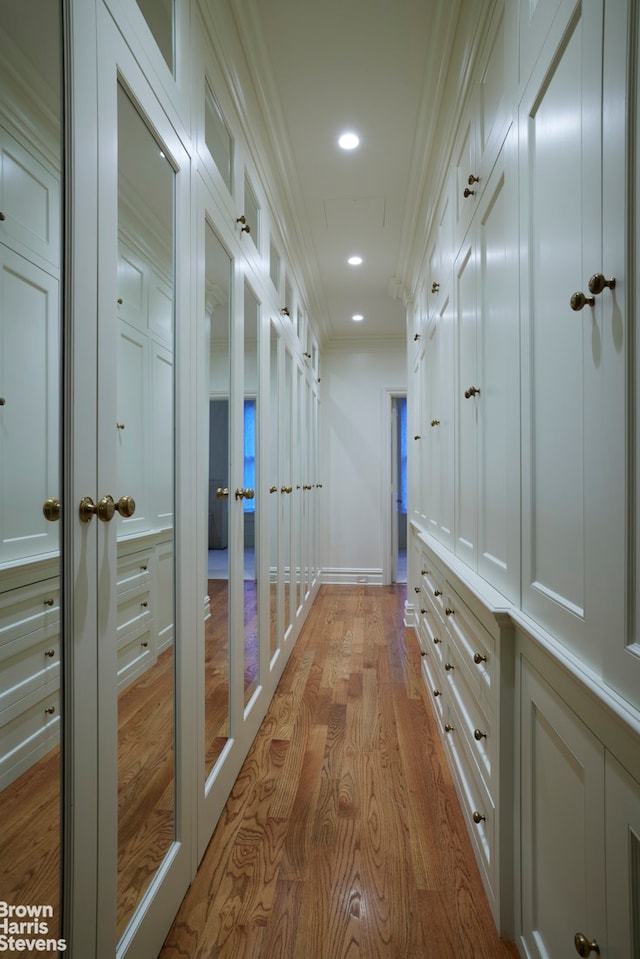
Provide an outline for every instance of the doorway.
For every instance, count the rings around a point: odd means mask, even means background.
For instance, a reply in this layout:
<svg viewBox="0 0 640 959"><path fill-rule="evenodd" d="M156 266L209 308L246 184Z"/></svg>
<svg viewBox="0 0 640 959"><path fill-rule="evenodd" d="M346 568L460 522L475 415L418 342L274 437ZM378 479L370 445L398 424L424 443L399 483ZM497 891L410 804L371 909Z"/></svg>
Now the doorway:
<svg viewBox="0 0 640 959"><path fill-rule="evenodd" d="M407 470L407 401L406 394L391 396L391 559L391 583L407 583L407 515L408 493Z"/></svg>

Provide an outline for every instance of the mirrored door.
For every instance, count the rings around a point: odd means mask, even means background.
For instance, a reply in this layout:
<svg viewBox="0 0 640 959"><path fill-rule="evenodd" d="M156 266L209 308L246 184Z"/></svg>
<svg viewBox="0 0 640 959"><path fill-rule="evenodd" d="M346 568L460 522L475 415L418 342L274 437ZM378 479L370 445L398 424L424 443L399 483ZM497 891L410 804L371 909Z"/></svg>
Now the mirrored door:
<svg viewBox="0 0 640 959"><path fill-rule="evenodd" d="M63 637L61 523L62 478L61 427L63 245L61 236L63 164L62 67L61 4L51 0L6 0L0 16L0 845L0 898L13 906L41 906L48 937L61 937L61 815L63 763L61 717L64 701L62 686Z"/></svg>
<svg viewBox="0 0 640 959"><path fill-rule="evenodd" d="M208 503L207 526L207 570L204 669L204 752L205 760L204 779L207 784L229 740L230 732L230 645L229 622L230 573L229 552L229 477L230 457L229 434L230 370L230 345L233 262L208 220L205 226L205 319L207 354L206 375L207 379L206 398L209 410L207 473Z"/></svg>
<svg viewBox="0 0 640 959"><path fill-rule="evenodd" d="M261 498L257 480L261 467L257 458L258 445L257 441L260 422L259 395L259 340L260 306L251 289L245 283L244 294L244 380L243 415L243 449L242 524L243 589L244 707L248 706L260 683L259 572L259 526Z"/></svg>

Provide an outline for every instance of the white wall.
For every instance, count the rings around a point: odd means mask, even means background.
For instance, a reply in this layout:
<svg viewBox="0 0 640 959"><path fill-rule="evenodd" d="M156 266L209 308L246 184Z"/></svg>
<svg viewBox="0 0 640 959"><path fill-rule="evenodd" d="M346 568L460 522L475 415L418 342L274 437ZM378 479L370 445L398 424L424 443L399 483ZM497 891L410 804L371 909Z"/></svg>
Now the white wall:
<svg viewBox="0 0 640 959"><path fill-rule="evenodd" d="M390 508L389 470L391 433L390 420L391 392L406 392L406 350L404 337L391 340L331 345L323 351L321 377L322 454L321 471L325 497L323 513L324 525L321 534L321 557L324 582L354 583L366 576L368 583L383 583L386 511Z"/></svg>

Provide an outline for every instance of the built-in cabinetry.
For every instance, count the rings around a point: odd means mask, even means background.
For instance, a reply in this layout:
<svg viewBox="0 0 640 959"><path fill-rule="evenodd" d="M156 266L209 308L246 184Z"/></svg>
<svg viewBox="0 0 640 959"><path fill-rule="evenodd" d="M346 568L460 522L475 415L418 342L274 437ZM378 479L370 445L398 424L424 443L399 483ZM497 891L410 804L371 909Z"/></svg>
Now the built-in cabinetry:
<svg viewBox="0 0 640 959"><path fill-rule="evenodd" d="M422 656L422 668L427 692L443 738L463 812L497 927L507 936L511 935L512 909L512 841L505 824L510 822L513 798L511 763L513 744L512 708L513 702L513 632L503 598L477 579L473 585L467 576L458 576L436 543L414 530L415 559L420 567L418 583L414 587L418 639Z"/></svg>
<svg viewBox="0 0 640 959"><path fill-rule="evenodd" d="M601 0L586 5L570 0L488 4L467 41L476 47L465 77L453 70L443 102L451 132L426 213L428 232L408 311L410 394L415 440L410 451L412 500L408 611L420 641L426 690L440 728L499 931L516 936L523 956L550 959L591 951L618 957L640 956L638 826L640 818L640 648L637 638L637 441L633 435L637 403L633 297L637 194L638 14L634 4Z"/></svg>

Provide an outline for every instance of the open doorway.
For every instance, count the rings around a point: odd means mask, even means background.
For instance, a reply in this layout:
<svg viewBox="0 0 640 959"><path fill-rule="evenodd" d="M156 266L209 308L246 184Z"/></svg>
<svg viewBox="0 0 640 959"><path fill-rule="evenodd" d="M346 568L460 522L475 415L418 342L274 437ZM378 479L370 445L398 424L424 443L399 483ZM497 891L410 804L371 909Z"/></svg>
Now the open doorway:
<svg viewBox="0 0 640 959"><path fill-rule="evenodd" d="M407 469L407 400L406 394L391 396L391 560L391 582L396 583L407 583L407 516L408 494Z"/></svg>

